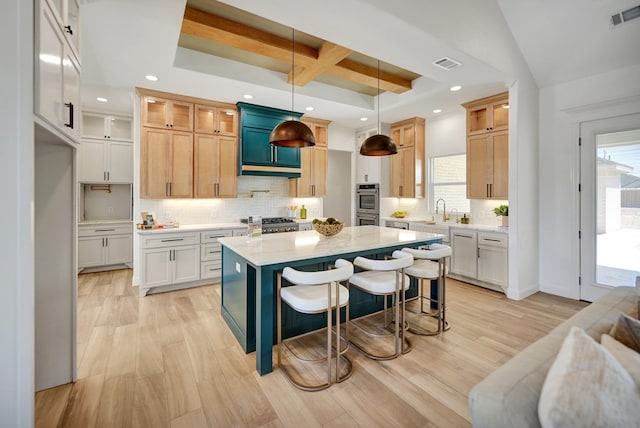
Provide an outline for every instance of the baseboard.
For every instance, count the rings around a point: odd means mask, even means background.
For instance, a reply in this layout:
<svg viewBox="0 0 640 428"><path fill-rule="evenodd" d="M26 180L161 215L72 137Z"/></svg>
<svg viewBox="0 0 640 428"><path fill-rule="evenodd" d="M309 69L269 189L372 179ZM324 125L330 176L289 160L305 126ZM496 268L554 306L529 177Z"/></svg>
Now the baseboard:
<svg viewBox="0 0 640 428"><path fill-rule="evenodd" d="M514 289L513 287L509 287L506 294L509 299L516 300L522 300L534 294L539 291L540 291L537 285L532 285L528 287L523 289Z"/></svg>
<svg viewBox="0 0 640 428"><path fill-rule="evenodd" d="M579 286L575 286L567 287L565 283L564 287L559 284L540 284L540 291L546 293L556 295L558 296L576 300L579 300L580 296L580 291Z"/></svg>

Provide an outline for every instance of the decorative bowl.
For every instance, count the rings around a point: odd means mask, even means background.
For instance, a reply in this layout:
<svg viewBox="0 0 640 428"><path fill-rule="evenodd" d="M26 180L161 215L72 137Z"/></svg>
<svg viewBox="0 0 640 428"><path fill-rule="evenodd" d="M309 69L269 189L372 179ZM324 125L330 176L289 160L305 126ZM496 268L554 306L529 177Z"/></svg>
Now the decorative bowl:
<svg viewBox="0 0 640 428"><path fill-rule="evenodd" d="M341 222L339 223L327 224L317 223L313 223L313 227L315 231L324 236L333 236L341 232L345 224Z"/></svg>

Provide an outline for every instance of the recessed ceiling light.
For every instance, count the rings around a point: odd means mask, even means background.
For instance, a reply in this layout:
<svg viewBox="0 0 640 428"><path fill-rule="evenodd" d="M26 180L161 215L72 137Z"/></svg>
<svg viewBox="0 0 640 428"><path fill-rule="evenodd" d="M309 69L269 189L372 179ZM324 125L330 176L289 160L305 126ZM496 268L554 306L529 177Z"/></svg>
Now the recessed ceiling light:
<svg viewBox="0 0 640 428"><path fill-rule="evenodd" d="M314 107L310 106L309 106L304 109L307 111L313 111L314 109Z"/></svg>
<svg viewBox="0 0 640 428"><path fill-rule="evenodd" d="M150 81L158 81L158 77L157 77L153 75L146 75L145 78Z"/></svg>
<svg viewBox="0 0 640 428"><path fill-rule="evenodd" d="M253 97L253 95L249 94L244 94L243 97L245 99L252 99Z"/></svg>
<svg viewBox="0 0 640 428"><path fill-rule="evenodd" d="M458 91L463 88L461 87L463 86L457 85L450 87L450 91Z"/></svg>
<svg viewBox="0 0 640 428"><path fill-rule="evenodd" d="M360 120L362 121L366 121L369 119L366 117L361 117Z"/></svg>
<svg viewBox="0 0 640 428"><path fill-rule="evenodd" d="M108 102L108 99L107 99L103 97L97 97L96 100L100 102L106 102L104 103Z"/></svg>
<svg viewBox="0 0 640 428"><path fill-rule="evenodd" d="M440 113L443 111L440 109L435 109L434 108L433 113Z"/></svg>

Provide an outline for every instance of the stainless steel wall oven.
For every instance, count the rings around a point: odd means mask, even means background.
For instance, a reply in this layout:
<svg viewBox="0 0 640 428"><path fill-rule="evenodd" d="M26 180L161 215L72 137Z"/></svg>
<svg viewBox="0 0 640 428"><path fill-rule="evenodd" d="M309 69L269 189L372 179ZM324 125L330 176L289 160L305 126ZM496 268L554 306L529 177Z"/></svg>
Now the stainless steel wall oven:
<svg viewBox="0 0 640 428"><path fill-rule="evenodd" d="M375 183L365 183L361 184L357 184L356 193L356 225L379 225L379 207L380 201L379 188L379 184Z"/></svg>

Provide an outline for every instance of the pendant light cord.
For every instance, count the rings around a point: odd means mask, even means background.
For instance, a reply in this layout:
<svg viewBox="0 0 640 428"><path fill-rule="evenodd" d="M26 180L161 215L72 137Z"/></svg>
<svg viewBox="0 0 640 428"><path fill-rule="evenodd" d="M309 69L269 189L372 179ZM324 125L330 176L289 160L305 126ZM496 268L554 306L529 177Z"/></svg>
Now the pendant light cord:
<svg viewBox="0 0 640 428"><path fill-rule="evenodd" d="M291 102L292 107L291 108L292 118L293 120L294 110L294 97L295 75L295 30L292 26L292 64L291 68L292 90L292 104Z"/></svg>
<svg viewBox="0 0 640 428"><path fill-rule="evenodd" d="M381 134L380 115L380 63L379 58L377 61L377 104L378 134Z"/></svg>

